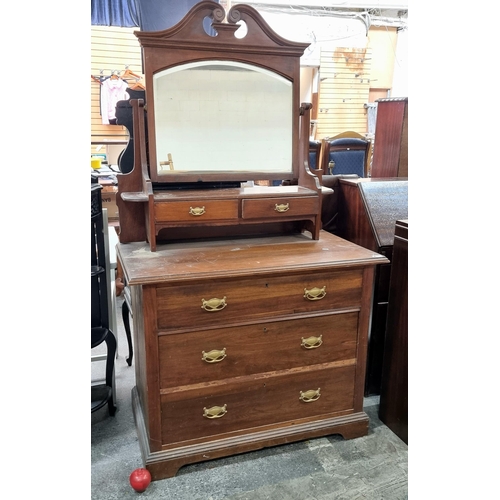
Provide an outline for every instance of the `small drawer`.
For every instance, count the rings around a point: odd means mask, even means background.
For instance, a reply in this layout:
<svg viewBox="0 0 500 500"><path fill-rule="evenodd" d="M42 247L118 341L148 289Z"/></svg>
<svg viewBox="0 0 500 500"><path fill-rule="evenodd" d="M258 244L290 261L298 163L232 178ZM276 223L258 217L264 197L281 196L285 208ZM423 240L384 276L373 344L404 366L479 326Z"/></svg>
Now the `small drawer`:
<svg viewBox="0 0 500 500"><path fill-rule="evenodd" d="M214 436L220 439L226 434L283 422L292 422L299 423L321 415L328 418L352 412L354 404L355 363L337 368L331 367L303 372L299 370L277 375L272 377L258 377L242 382L230 379L215 385L206 384L202 387L195 386L191 389L183 387L181 391L162 391L161 400L162 430L162 441L164 445Z"/></svg>
<svg viewBox="0 0 500 500"><path fill-rule="evenodd" d="M274 198L242 199L242 219L275 218L294 217L298 216L314 214L318 213L319 209L319 199L317 195L313 197L280 197Z"/></svg>
<svg viewBox="0 0 500 500"><path fill-rule="evenodd" d="M175 387L210 381L313 365L337 361L355 359L357 352L357 338L358 312L352 312L292 320L277 321L236 327L159 336L159 352L160 388Z"/></svg>
<svg viewBox="0 0 500 500"><path fill-rule="evenodd" d="M192 201L160 202L155 203L155 218L156 222L185 222L202 223L203 221L226 220L234 220L238 219L238 200L209 200L197 199Z"/></svg>
<svg viewBox="0 0 500 500"><path fill-rule="evenodd" d="M255 323L264 318L272 318L280 316L319 311L327 311L343 308L360 308L363 277L363 269L350 269L333 271L274 277L254 277L250 279L206 281L189 285L158 286L156 293L158 329L167 331L175 329L220 326L243 321L251 321Z"/></svg>

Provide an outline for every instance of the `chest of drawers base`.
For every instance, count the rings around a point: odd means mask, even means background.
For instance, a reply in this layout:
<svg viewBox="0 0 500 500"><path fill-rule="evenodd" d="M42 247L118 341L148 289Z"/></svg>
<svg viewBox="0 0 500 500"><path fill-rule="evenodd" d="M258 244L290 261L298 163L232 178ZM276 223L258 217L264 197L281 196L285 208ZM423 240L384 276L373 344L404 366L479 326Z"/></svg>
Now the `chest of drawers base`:
<svg viewBox="0 0 500 500"><path fill-rule="evenodd" d="M142 458L145 467L150 471L153 480L158 480L175 476L180 468L185 465L253 451L269 447L335 434L340 434L346 439L351 439L367 435L369 419L366 413L360 412L342 416L321 419L299 424L290 423L273 429L261 430L254 430L241 435L194 444L155 452L150 449L146 424L136 386L132 391L132 400L134 416Z"/></svg>
<svg viewBox="0 0 500 500"><path fill-rule="evenodd" d="M367 435L368 418L363 409L367 337L370 318L375 265L386 262L385 257L324 232L317 241L300 235L163 245L153 254L143 243L120 244L117 248L125 279L131 290L134 327L136 384L132 393L134 416L144 463L154 480L172 477L184 465L331 434L339 434L348 439Z"/></svg>

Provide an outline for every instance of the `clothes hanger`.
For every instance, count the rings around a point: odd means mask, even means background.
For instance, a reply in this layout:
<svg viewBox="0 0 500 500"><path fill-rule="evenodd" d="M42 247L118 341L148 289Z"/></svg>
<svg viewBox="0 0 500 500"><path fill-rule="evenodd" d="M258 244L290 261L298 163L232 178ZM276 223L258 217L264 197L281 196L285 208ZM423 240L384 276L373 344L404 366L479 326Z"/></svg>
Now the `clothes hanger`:
<svg viewBox="0 0 500 500"><path fill-rule="evenodd" d="M95 81L101 85L102 85L102 81L98 78L93 75L91 75L91 79L94 81Z"/></svg>
<svg viewBox="0 0 500 500"><path fill-rule="evenodd" d="M129 88L132 90L146 90L146 88L138 79L133 85L129 85Z"/></svg>
<svg viewBox="0 0 500 500"><path fill-rule="evenodd" d="M131 77L140 79L142 77L129 70L131 69L126 68L124 72L121 76L122 79L126 79L127 77Z"/></svg>

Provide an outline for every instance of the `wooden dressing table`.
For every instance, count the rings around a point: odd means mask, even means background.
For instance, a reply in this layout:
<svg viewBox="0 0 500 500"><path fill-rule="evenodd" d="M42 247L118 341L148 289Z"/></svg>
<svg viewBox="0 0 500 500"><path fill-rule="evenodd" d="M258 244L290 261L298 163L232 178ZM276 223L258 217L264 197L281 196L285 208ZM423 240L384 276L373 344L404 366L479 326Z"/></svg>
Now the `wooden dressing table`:
<svg viewBox="0 0 500 500"><path fill-rule="evenodd" d="M271 30L257 11L246 5L236 5L226 14L218 3L204 1L196 5L178 25L161 32L136 33L144 49L147 103L148 141L145 136L143 102L134 102L135 170L118 176L120 229L117 257L132 301L136 386L133 390L133 409L144 463L154 480L173 476L182 465L334 433L353 438L367 434L368 418L363 409L367 337L371 311L375 266L388 260L381 255L321 230L321 176L307 167L310 104L299 104L299 62L306 45L284 40ZM200 62L205 76L220 70L240 80L255 76L260 85L276 87L284 106L275 105L282 124L274 138L279 147L268 144L265 154L269 161L253 162L254 167L240 168L239 156L262 148L265 141L246 142L246 136L258 135L273 113L247 120L248 131L239 139L232 137L241 150L225 168L229 156L223 154L205 171L199 162L190 162L171 140L168 122L159 121L182 96L165 101L160 93L171 85L168 76L197 66ZM280 180L290 180L290 186L234 187L234 181ZM192 146L206 152L214 145L201 134L193 137ZM211 17L217 37L211 37L201 29L204 18ZM244 39L234 37L241 20L249 30ZM163 170L167 150L173 159L174 168ZM227 128L218 134L229 135Z"/></svg>

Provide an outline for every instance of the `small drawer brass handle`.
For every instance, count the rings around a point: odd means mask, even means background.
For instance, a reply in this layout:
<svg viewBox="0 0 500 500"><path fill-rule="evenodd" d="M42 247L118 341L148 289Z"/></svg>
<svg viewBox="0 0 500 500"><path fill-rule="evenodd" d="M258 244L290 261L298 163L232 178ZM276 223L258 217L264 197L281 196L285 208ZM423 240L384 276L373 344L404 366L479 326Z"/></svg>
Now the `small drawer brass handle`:
<svg viewBox="0 0 500 500"><path fill-rule="evenodd" d="M227 412L227 405L226 403L223 407L218 406L214 406L208 409L205 407L202 409L204 410L203 417L210 419L214 419L223 417Z"/></svg>
<svg viewBox="0 0 500 500"><path fill-rule="evenodd" d="M311 301L315 300L319 300L325 297L326 295L326 285L321 288L315 287L309 290L305 288L304 289L304 298L306 298Z"/></svg>
<svg viewBox="0 0 500 500"><path fill-rule="evenodd" d="M200 216L206 213L204 205L203 207L190 207L189 214L195 216Z"/></svg>
<svg viewBox="0 0 500 500"><path fill-rule="evenodd" d="M287 204L275 204L275 208L274 210L281 213L284 212L288 211L290 207L289 208L289 203L285 203Z"/></svg>
<svg viewBox="0 0 500 500"><path fill-rule="evenodd" d="M302 336L302 341L301 346L307 349L314 349L320 347L322 344L322 334L318 337L312 336L305 339Z"/></svg>
<svg viewBox="0 0 500 500"><path fill-rule="evenodd" d="M305 392L300 391L300 394L299 399L304 402L306 403L313 402L319 399L320 395L320 388L316 389L318 390L309 390Z"/></svg>
<svg viewBox="0 0 500 500"><path fill-rule="evenodd" d="M210 312L214 312L219 311L225 308L227 304L226 301L226 297L225 295L222 299L214 298L211 299L207 301L204 299L202 299L202 309L203 309Z"/></svg>
<svg viewBox="0 0 500 500"><path fill-rule="evenodd" d="M221 349L223 350L212 350L208 352L202 351L202 360L208 363L216 363L222 361L226 356L226 348Z"/></svg>

